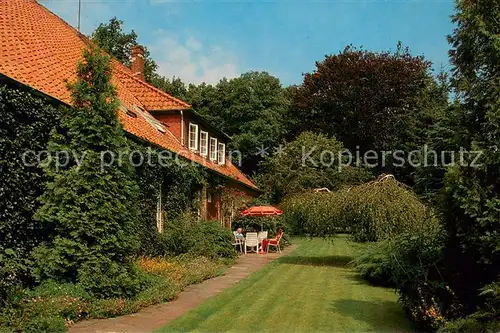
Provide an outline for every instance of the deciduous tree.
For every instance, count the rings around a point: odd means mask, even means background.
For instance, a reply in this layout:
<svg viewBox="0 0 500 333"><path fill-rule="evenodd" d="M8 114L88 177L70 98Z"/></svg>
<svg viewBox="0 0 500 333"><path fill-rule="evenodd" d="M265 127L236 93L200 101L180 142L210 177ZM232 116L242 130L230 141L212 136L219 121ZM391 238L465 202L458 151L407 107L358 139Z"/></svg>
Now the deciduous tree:
<svg viewBox="0 0 500 333"><path fill-rule="evenodd" d="M285 145L282 151L262 161L262 170L256 178L257 182L264 191L272 203L279 203L283 197L310 189L327 187L331 191L339 189L342 185L359 183L368 180L371 176L369 172L363 168L351 165L348 156L343 154L344 148L340 142L324 134L317 134L310 132L304 132L293 141Z"/></svg>
<svg viewBox="0 0 500 333"><path fill-rule="evenodd" d="M91 39L102 49L127 66L129 66L131 61L131 50L133 46L138 45L138 36L133 29L130 33L124 32L122 27L124 22L114 17L107 24L101 23L91 35ZM158 75L155 73L158 66L150 56L149 51L145 47L145 65L144 72L145 80L150 82Z"/></svg>
<svg viewBox="0 0 500 333"><path fill-rule="evenodd" d="M377 53L349 46L338 54L326 56L324 60L316 63L316 69L311 73L305 74L303 84L295 88L292 111L298 131L307 130L333 135L351 151L358 151L362 154L368 150L383 151L392 151L400 149L406 151L417 149L425 142L425 136L421 134L433 121L433 110L437 104L446 104L447 95L441 93L439 86L430 74L430 63L420 56L412 56L408 50L399 45L395 52L385 52ZM397 174L402 172L393 168L389 162L386 168L380 167L380 171ZM409 171L404 171L401 178L407 182Z"/></svg>

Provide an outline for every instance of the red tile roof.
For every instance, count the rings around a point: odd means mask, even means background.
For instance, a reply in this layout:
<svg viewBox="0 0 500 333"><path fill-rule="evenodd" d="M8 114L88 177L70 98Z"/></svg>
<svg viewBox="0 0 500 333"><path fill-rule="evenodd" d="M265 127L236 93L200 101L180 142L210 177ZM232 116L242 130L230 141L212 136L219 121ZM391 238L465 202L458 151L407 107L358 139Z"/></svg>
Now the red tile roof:
<svg viewBox="0 0 500 333"><path fill-rule="evenodd" d="M82 60L82 51L89 43L87 38L34 0L0 0L0 73L8 77L33 88L67 104L71 103L70 94L65 83L76 80L76 63ZM129 69L114 59L112 65L113 74L112 83L116 86L118 97L124 104L131 108L136 105L148 110L174 110L189 109L190 105L134 77ZM119 116L126 131L155 145L169 150L241 183L253 189L258 189L243 173L228 160L223 167L189 151L169 132L163 134L157 130L140 115L135 118L120 112Z"/></svg>

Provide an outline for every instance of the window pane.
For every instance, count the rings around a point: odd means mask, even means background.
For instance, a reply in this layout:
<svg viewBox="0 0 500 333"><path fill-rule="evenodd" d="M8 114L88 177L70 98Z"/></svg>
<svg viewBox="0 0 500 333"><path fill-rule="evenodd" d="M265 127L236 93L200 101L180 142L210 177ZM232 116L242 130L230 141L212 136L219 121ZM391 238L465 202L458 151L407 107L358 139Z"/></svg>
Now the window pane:
<svg viewBox="0 0 500 333"><path fill-rule="evenodd" d="M195 150L198 148L198 126L194 124L190 124L189 127L189 148Z"/></svg>
<svg viewBox="0 0 500 333"><path fill-rule="evenodd" d="M208 133L203 131L201 131L200 134L200 154L203 156L207 156L208 152Z"/></svg>
<svg viewBox="0 0 500 333"><path fill-rule="evenodd" d="M225 144L221 143L219 143L218 159L218 163L221 164L225 164Z"/></svg>
<svg viewBox="0 0 500 333"><path fill-rule="evenodd" d="M210 141L210 159L214 161L216 161L218 156L217 153L218 149L217 144L217 139L215 138L211 138Z"/></svg>

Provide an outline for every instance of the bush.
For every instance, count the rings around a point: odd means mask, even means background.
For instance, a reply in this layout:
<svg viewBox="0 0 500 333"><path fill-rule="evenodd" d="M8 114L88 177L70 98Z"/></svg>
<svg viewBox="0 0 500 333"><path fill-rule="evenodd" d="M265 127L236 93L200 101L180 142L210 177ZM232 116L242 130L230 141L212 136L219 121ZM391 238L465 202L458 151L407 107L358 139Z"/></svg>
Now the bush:
<svg viewBox="0 0 500 333"><path fill-rule="evenodd" d="M196 217L191 214L185 214L177 219L166 223L163 238L166 251L171 255L189 254L195 256L204 256L212 259L219 258L234 258L238 255L232 245L233 236L230 230L223 228L218 221L199 221Z"/></svg>
<svg viewBox="0 0 500 333"><path fill-rule="evenodd" d="M284 223L291 229L294 234L308 234L312 236L326 236L341 232L347 232L351 233L355 241L362 242L389 239L401 233L425 229L431 232L437 228L438 222L432 211L428 208L408 189L398 182L391 176L383 176L379 180L348 188L344 188L336 192L309 192L287 198L282 204Z"/></svg>
<svg viewBox="0 0 500 333"><path fill-rule="evenodd" d="M25 290L20 292L11 299L8 305L0 315L0 327L10 327L25 332L64 332L66 329L66 324L85 318L88 313L88 305L91 298L82 286L70 283L64 284L60 284L54 281L48 281L32 290Z"/></svg>
<svg viewBox="0 0 500 333"><path fill-rule="evenodd" d="M500 282L494 283L484 287L479 295L480 303L478 311L464 318L457 319L446 323L438 332L445 333L492 332L500 332Z"/></svg>
<svg viewBox="0 0 500 333"><path fill-rule="evenodd" d="M78 283L66 283L62 284L55 281L47 281L32 290L19 290L15 293L9 293L7 306L0 311L0 331L47 332L62 332L66 330L66 326L78 321L89 318L107 318L134 313L145 307L174 299L179 292L188 285L201 282L209 278L221 275L224 271L225 266L222 260L214 260L204 257L195 257L186 254L172 258L150 258L142 257L137 260L137 269L144 277L143 282L144 288L133 297L98 298L87 291L88 287Z"/></svg>
<svg viewBox="0 0 500 333"><path fill-rule="evenodd" d="M498 333L500 330L500 320L497 318L492 318L486 321L478 319L473 316L468 316L468 317L455 320L448 322L437 331L440 333Z"/></svg>
<svg viewBox="0 0 500 333"><path fill-rule="evenodd" d="M382 242L366 244L359 254L355 258L351 263L366 280L375 285L386 286L395 286L392 280L393 268L392 266L393 262L391 254L392 248L388 240Z"/></svg>
<svg viewBox="0 0 500 333"><path fill-rule="evenodd" d="M453 292L447 283L444 276L443 247L444 234L439 228L433 232L424 229L400 234L393 239L369 245L363 249L361 254L352 262L360 273L371 282L381 285L389 285L395 287L399 294L399 299L404 308L418 328L425 331L435 330L445 323L446 319L456 316L459 305Z"/></svg>

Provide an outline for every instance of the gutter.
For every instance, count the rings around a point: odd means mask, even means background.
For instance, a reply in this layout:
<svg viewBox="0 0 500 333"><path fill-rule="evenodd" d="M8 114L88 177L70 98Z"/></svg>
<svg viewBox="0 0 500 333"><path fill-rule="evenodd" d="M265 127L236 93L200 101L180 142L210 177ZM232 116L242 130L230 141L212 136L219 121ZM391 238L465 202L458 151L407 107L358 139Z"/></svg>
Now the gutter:
<svg viewBox="0 0 500 333"><path fill-rule="evenodd" d="M180 110L181 118L181 143L184 147L184 125L185 127L184 121L183 110Z"/></svg>

